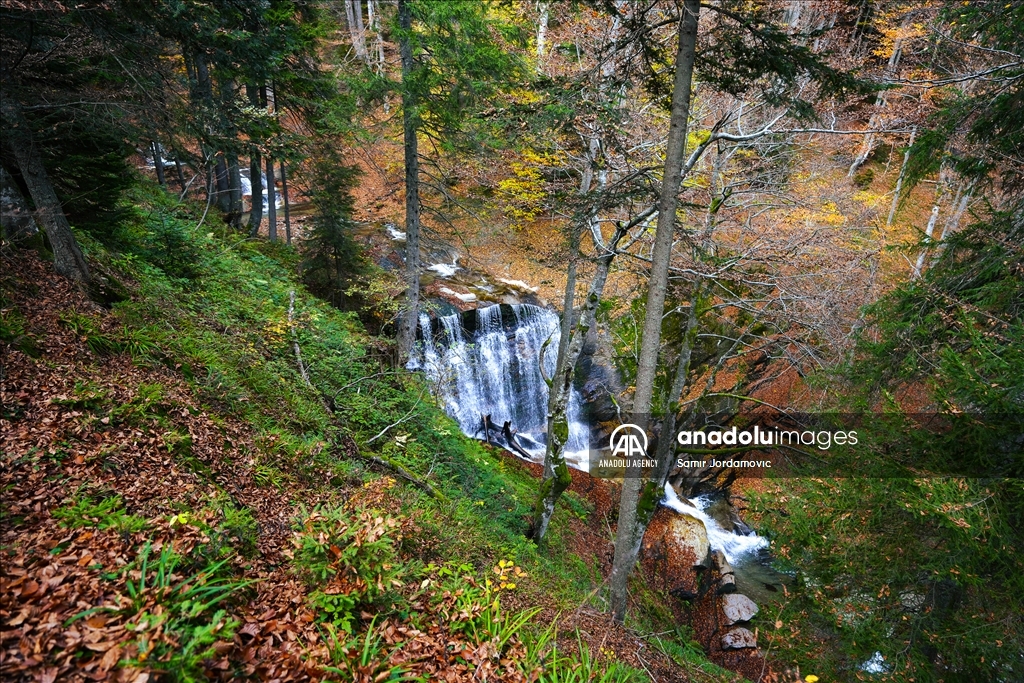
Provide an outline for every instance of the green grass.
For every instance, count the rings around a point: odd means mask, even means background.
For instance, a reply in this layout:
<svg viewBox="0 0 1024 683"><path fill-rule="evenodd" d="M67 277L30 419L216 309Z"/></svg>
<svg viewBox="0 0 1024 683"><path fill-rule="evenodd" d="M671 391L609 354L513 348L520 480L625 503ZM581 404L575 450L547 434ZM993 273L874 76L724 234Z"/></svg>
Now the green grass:
<svg viewBox="0 0 1024 683"><path fill-rule="evenodd" d="M92 527L102 530L112 529L119 532L130 534L143 531L149 527L148 521L141 517L129 514L125 511L122 499L118 496L110 496L98 499L85 495L74 499L70 505L52 510L52 516L69 529Z"/></svg>

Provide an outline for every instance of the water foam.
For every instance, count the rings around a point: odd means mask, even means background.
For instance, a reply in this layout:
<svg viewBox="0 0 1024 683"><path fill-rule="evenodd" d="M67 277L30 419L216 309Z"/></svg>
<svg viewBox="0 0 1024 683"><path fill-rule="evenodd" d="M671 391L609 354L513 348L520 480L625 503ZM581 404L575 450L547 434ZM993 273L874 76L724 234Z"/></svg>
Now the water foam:
<svg viewBox="0 0 1024 683"><path fill-rule="evenodd" d="M665 483L665 498L661 501L662 505L700 520L705 526L711 549L721 550L730 564L735 565L748 559L759 550L770 545L768 540L755 534L743 535L725 529L705 511L713 502L710 496L700 496L693 499L685 500L680 498L671 484Z"/></svg>

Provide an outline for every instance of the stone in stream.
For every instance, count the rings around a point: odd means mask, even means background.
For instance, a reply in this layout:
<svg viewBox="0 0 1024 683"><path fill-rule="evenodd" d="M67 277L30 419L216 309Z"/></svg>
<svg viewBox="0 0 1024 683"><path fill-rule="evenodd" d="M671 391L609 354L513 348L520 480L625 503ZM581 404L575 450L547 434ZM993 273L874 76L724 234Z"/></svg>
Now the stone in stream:
<svg viewBox="0 0 1024 683"><path fill-rule="evenodd" d="M736 650L752 648L757 648L757 643L754 634L746 628L734 628L721 637L721 646L723 650Z"/></svg>
<svg viewBox="0 0 1024 683"><path fill-rule="evenodd" d="M689 515L679 513L666 507L660 507L656 512L645 534L641 552L641 561L646 573L660 583L660 588L669 591L678 597L687 598L696 595L698 586L694 566L708 555L709 543L704 523Z"/></svg>
<svg viewBox="0 0 1024 683"><path fill-rule="evenodd" d="M721 605L726 618L726 624L731 625L740 622L749 622L758 611L758 607L751 599L744 595L737 593L723 595L721 598Z"/></svg>

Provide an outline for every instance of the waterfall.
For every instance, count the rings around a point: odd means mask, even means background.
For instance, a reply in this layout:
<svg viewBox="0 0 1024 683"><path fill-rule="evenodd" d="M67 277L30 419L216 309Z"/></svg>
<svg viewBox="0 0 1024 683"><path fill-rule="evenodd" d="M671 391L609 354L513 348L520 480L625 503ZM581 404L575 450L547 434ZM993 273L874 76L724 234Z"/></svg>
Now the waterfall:
<svg viewBox="0 0 1024 683"><path fill-rule="evenodd" d="M519 449L538 461L543 459L546 440L546 414L548 388L540 369L540 352L546 341L545 374L553 375L560 335L559 318L554 312L533 305L492 305L465 313L439 317L435 323L425 313L420 316L421 340L418 355L409 362L409 369L422 369L432 384L447 413L457 421L465 434L481 439L485 438L483 419L488 415L499 430L507 421L514 433L514 444L508 444L500 434L491 430L490 439L514 450ZM581 401L579 392L572 388L567 406L570 434L565 451L568 462L579 469L588 469L589 428L580 418Z"/></svg>

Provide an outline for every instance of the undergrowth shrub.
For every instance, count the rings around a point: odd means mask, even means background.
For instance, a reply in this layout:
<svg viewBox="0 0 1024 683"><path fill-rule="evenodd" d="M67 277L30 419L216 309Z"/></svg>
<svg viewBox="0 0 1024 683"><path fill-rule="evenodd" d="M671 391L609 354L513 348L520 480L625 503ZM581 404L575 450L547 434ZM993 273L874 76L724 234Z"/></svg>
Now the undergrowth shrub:
<svg viewBox="0 0 1024 683"><path fill-rule="evenodd" d="M398 522L390 517L376 516L367 510L355 515L342 509L315 509L305 517L293 540L296 550L294 555L297 571L309 585L317 587L311 598L322 619L351 635L353 622L359 612L373 606L384 606L396 598L394 588L403 572L395 546L401 535Z"/></svg>

